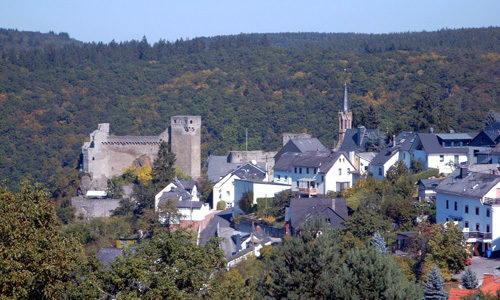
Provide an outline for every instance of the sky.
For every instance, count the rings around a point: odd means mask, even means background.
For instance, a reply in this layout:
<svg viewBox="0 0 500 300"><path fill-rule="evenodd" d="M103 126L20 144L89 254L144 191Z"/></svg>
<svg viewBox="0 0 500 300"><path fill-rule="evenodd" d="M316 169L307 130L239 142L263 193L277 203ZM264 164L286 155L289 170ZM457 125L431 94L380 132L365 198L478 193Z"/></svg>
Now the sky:
<svg viewBox="0 0 500 300"><path fill-rule="evenodd" d="M47 32L66 32L73 38L86 42L98 41L109 42L113 39L118 42L134 39L139 40L145 35L150 43L163 39L171 41L188 38L245 33L298 32L337 32L382 33L417 31L431 31L446 28L460 28L500 26L500 0L449 0L371 0L289 1L257 0L248 1L236 0L179 0L175 1L165 0L120 0L50 0L46 1L34 0L0 0L0 28Z"/></svg>

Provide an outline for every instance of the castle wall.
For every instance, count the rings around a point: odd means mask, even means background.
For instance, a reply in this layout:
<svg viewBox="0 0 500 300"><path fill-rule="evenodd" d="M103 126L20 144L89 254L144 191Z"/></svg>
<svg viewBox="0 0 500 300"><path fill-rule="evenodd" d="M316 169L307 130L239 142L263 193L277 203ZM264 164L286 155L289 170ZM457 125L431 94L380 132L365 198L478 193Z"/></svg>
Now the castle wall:
<svg viewBox="0 0 500 300"><path fill-rule="evenodd" d="M176 166L194 179L201 177L201 116L173 116L171 119L171 130L170 134L171 138L171 151L175 153L176 157Z"/></svg>

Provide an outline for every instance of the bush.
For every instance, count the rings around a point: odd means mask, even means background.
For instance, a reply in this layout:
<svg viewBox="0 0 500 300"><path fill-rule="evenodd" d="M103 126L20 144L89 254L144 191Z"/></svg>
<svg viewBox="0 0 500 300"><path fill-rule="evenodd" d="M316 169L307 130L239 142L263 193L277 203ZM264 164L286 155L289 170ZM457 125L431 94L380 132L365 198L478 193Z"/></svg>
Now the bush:
<svg viewBox="0 0 500 300"><path fill-rule="evenodd" d="M242 198L239 202L239 206L242 211L248 214L253 212L255 208L254 204L253 203L253 193L251 192L247 193L245 193Z"/></svg>
<svg viewBox="0 0 500 300"><path fill-rule="evenodd" d="M216 206L217 211L218 210L222 210L226 209L226 202L222 200L219 200Z"/></svg>

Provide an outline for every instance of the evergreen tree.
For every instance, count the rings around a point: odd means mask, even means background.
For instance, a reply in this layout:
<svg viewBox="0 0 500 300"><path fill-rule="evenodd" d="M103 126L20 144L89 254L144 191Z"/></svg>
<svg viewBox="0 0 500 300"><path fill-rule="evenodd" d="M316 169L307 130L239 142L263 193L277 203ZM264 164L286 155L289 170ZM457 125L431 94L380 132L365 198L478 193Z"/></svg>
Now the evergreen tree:
<svg viewBox="0 0 500 300"><path fill-rule="evenodd" d="M461 282L464 288L469 289L473 289L477 288L478 284L477 278L475 273L470 270L472 269L468 268L467 268L461 278Z"/></svg>
<svg viewBox="0 0 500 300"><path fill-rule="evenodd" d="M376 249L383 255L384 255L387 253L387 249L385 241L378 231L377 231L372 239L371 238L370 244Z"/></svg>
<svg viewBox="0 0 500 300"><path fill-rule="evenodd" d="M443 300L447 299L447 294L444 290L444 281L438 268L435 266L427 275L427 279L424 285L424 299L429 300Z"/></svg>
<svg viewBox="0 0 500 300"><path fill-rule="evenodd" d="M152 177L153 184L160 187L165 187L168 183L172 182L175 177L175 169L174 165L176 160L174 153L169 151L167 143L162 142L159 148L158 154L153 164Z"/></svg>

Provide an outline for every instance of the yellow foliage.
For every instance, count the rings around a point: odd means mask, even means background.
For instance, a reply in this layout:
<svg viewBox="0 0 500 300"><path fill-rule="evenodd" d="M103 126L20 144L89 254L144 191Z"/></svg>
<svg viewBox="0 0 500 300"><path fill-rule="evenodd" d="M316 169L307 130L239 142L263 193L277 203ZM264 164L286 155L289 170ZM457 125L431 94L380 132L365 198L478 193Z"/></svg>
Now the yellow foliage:
<svg viewBox="0 0 500 300"><path fill-rule="evenodd" d="M152 168L149 166L147 165L140 167L137 173L138 180L142 183L145 184L152 180Z"/></svg>
<svg viewBox="0 0 500 300"><path fill-rule="evenodd" d="M292 77L294 79L300 78L304 78L309 76L312 74L310 73L306 73L302 71L299 71L295 73Z"/></svg>
<svg viewBox="0 0 500 300"><path fill-rule="evenodd" d="M483 59L492 60L490 61L495 62L500 59L500 54L496 53L489 53L481 56Z"/></svg>
<svg viewBox="0 0 500 300"><path fill-rule="evenodd" d="M422 69L419 69L417 72L418 75L421 76L425 73L424 72Z"/></svg>
<svg viewBox="0 0 500 300"><path fill-rule="evenodd" d="M262 221L263 220L267 222L272 223L276 221L276 218L272 216L267 216L269 217L262 217Z"/></svg>

